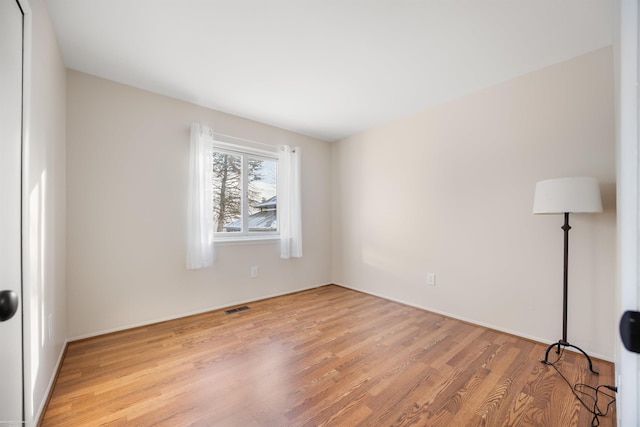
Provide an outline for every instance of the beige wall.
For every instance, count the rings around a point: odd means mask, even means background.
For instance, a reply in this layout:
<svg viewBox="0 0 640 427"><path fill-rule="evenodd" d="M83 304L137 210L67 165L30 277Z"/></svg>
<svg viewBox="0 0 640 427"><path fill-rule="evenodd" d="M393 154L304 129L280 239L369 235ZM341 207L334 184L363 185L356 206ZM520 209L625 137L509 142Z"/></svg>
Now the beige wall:
<svg viewBox="0 0 640 427"><path fill-rule="evenodd" d="M26 38L25 119L23 189L23 262L24 340L25 421L32 426L42 409L54 377L67 335L65 305L66 264L65 257L65 94L66 72L44 1L40 0L29 0L26 17L27 25Z"/></svg>
<svg viewBox="0 0 640 427"><path fill-rule="evenodd" d="M72 339L248 301L326 284L331 281L330 164L330 144L318 140L73 71L69 70L67 76L67 225L68 235L67 292L68 336ZM218 132L274 145L285 143L302 147L303 191L303 259L280 260L278 242L216 246L216 260L213 266L204 270L189 271L185 269L189 138L189 126L194 120L212 127ZM253 279L248 276L251 265L259 266L259 276Z"/></svg>
<svg viewBox="0 0 640 427"><path fill-rule="evenodd" d="M34 421L42 407L66 338L82 337L333 282L550 343L559 337L561 321L561 216L535 217L530 213L535 181L566 175L593 175L601 181L606 212L596 215L573 215L571 236L569 340L602 357L612 359L615 326L613 297L615 233L612 49L603 49L450 102L331 145L307 137L68 70L66 74L43 0L29 0L32 27L28 108L26 122L24 188L25 386L27 423ZM194 120L216 127L217 131L271 144L285 143L303 146L304 259L279 260L277 243L220 246L214 268L188 272L184 267L188 125ZM437 287L426 287L426 272L436 272ZM259 265L260 277L249 279L250 265Z"/></svg>
<svg viewBox="0 0 640 427"><path fill-rule="evenodd" d="M333 233L333 281L343 285L541 341L552 342L560 338L562 321L562 216L532 216L532 200L536 181L561 176L592 175L601 181L605 211L601 214L571 216L568 340L598 356L612 360L614 348L615 200L613 65L612 48L605 48L466 96L338 142L332 147ZM426 286L427 271L436 273L436 287Z"/></svg>

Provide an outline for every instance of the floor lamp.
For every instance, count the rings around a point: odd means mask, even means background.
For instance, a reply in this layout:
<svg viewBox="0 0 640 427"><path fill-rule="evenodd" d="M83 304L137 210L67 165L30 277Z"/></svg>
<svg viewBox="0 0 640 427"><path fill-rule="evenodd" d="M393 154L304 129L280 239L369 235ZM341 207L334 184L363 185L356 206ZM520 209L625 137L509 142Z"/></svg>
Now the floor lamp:
<svg viewBox="0 0 640 427"><path fill-rule="evenodd" d="M569 213L591 213L602 212L602 206L599 185L596 179L587 177L571 177L569 178L560 178L541 181L536 184L533 210L533 214L564 214L564 224L561 228L564 232L564 260L563 283L563 322L562 339L548 347L542 362L548 364L548 356L551 349L557 347L558 355L562 347L571 347L579 351L587 358L591 372L598 374L593 368L592 360L583 350L567 341L567 314L568 292L568 241L570 228L569 223Z"/></svg>

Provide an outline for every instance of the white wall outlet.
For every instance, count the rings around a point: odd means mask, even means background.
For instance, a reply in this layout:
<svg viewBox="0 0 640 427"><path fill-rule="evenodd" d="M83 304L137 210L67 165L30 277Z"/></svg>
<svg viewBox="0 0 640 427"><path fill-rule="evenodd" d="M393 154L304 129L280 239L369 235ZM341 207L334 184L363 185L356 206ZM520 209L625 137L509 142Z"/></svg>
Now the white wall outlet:
<svg viewBox="0 0 640 427"><path fill-rule="evenodd" d="M250 269L250 276L251 278L255 278L258 277L258 266L251 266Z"/></svg>
<svg viewBox="0 0 640 427"><path fill-rule="evenodd" d="M427 285L431 286L435 286L435 273L427 273Z"/></svg>

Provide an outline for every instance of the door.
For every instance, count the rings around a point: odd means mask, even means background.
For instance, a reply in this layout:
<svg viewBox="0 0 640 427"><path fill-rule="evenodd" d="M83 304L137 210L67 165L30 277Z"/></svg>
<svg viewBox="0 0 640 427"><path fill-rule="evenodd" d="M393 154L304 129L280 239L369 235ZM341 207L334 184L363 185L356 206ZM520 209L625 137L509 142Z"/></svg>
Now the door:
<svg viewBox="0 0 640 427"><path fill-rule="evenodd" d="M0 425L21 425L24 418L23 401L23 352L22 335L21 218L21 179L22 115L23 39L23 13L16 0L0 0Z"/></svg>
<svg viewBox="0 0 640 427"><path fill-rule="evenodd" d="M620 290L618 295L619 303L618 315L627 310L639 311L640 305L640 164L638 160L640 155L640 98L637 85L640 80L639 54L640 18L637 0L620 0L619 5L617 48L619 52L617 61L618 87L617 91L618 123L617 183L618 223L618 258ZM618 427L636 427L640 425L640 355L627 351L619 338L617 339L616 367L618 394L617 409Z"/></svg>

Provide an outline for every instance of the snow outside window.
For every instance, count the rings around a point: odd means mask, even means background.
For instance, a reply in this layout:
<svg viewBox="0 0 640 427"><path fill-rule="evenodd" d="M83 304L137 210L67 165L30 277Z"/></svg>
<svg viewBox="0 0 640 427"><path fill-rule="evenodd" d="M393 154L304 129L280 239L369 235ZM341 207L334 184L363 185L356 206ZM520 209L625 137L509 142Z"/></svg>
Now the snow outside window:
<svg viewBox="0 0 640 427"><path fill-rule="evenodd" d="M213 208L214 218L217 223L215 231L216 239L230 239L237 238L278 236L277 186L278 166L278 158L261 155L241 151L242 146L237 149L219 148L214 145L212 153L212 166Z"/></svg>

